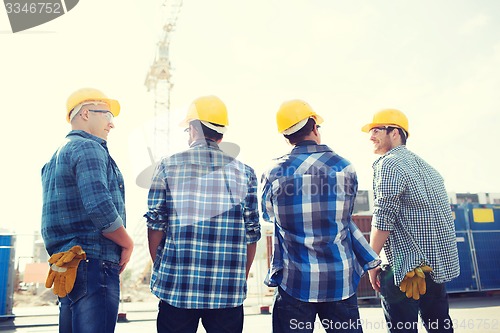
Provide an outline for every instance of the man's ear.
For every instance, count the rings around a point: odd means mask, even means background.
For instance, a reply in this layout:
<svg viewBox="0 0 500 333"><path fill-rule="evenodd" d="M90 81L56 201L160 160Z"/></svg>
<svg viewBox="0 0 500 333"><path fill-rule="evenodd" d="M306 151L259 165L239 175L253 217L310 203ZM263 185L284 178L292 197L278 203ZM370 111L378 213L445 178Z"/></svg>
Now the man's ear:
<svg viewBox="0 0 500 333"><path fill-rule="evenodd" d="M317 126L318 125L314 125L312 131L316 136L319 136L319 130Z"/></svg>
<svg viewBox="0 0 500 333"><path fill-rule="evenodd" d="M82 108L79 113L81 114L79 116L83 118L85 120L86 120L90 117L88 117L89 111L86 109L84 109Z"/></svg>
<svg viewBox="0 0 500 333"><path fill-rule="evenodd" d="M398 138L401 143L403 142L403 139L400 134L397 128L396 128L390 132L390 134L394 140L398 140Z"/></svg>

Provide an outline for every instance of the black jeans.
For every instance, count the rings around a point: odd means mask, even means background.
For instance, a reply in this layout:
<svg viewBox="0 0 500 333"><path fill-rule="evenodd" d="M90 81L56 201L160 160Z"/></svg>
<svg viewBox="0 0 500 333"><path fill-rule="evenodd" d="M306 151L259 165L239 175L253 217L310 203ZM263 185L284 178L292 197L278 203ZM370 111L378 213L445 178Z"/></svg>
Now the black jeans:
<svg viewBox="0 0 500 333"><path fill-rule="evenodd" d="M307 332L312 333L318 324L315 320L317 314L321 321L318 323L328 332L339 332L362 333L362 326L359 317L359 313L356 294L345 300L315 303L300 301L289 295L279 286L276 291L274 304L272 313L273 327L273 333L300 332Z"/></svg>
<svg viewBox="0 0 500 333"><path fill-rule="evenodd" d="M422 323L428 332L453 332L453 327L451 319L449 315L449 306L447 292L444 284L438 284L433 281L429 274L426 273L426 282L427 290L425 294L420 296L420 300L415 300L406 296L394 283L394 276L391 266L384 265L380 274L381 290L381 301L387 325L388 332L414 333L418 332L418 327L419 323L418 316L420 312Z"/></svg>
<svg viewBox="0 0 500 333"><path fill-rule="evenodd" d="M196 333L200 318L207 333L241 333L243 329L243 305L234 308L214 309L184 309L175 307L170 305L166 302L160 300L159 307L159 312L157 318L157 333Z"/></svg>

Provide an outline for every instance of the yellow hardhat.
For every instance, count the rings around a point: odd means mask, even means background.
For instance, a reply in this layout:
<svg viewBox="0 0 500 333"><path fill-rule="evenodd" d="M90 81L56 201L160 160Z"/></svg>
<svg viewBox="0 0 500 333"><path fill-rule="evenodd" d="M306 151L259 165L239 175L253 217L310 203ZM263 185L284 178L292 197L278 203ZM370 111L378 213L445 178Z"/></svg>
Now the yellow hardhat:
<svg viewBox="0 0 500 333"><path fill-rule="evenodd" d="M70 121L70 114L73 109L79 104L83 102L90 101L100 101L105 103L109 105L110 110L114 117L118 116L120 112L120 103L116 100L107 98L107 96L99 90L92 88L82 88L72 93L67 100L66 107L67 109L66 114L66 118L69 123Z"/></svg>
<svg viewBox="0 0 500 333"><path fill-rule="evenodd" d="M276 115L276 119L278 131L281 133L305 119L314 118L317 124L321 124L323 122L323 118L314 111L309 104L301 100L296 99L283 102L280 107Z"/></svg>
<svg viewBox="0 0 500 333"><path fill-rule="evenodd" d="M189 122L194 120L198 120L208 122L219 125L224 126L229 126L227 109L224 103L217 96L211 95L209 96L203 96L196 99L191 103L187 112L186 118L181 122L180 126L188 126Z"/></svg>
<svg viewBox="0 0 500 333"><path fill-rule="evenodd" d="M362 132L369 132L372 128L380 126L392 126L402 128L406 133L409 137L409 130L408 119L404 113L396 109L384 109L374 114L372 122L362 127Z"/></svg>

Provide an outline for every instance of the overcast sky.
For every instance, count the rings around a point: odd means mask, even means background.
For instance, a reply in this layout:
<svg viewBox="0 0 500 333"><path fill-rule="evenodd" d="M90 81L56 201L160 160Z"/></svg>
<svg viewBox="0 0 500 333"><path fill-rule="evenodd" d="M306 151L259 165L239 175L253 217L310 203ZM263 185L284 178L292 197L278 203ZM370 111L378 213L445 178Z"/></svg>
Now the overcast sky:
<svg viewBox="0 0 500 333"><path fill-rule="evenodd" d="M409 148L424 158L440 171L450 192L500 192L499 162L500 84L500 2L495 0L467 1L433 1L255 0L251 1L217 0L184 0L171 41L170 58L173 67L172 120L180 119L189 103L198 96L214 93L227 103L231 127L224 139L241 147L240 160L254 167L259 175L271 159L291 149L276 131L275 114L282 101L294 98L304 99L326 120L322 128L323 142L353 163L358 173L360 189L371 189L371 165L375 157L367 135L360 131L361 126L370 121L373 113L383 108L398 108L407 114L410 124ZM13 35L5 11L0 10L0 101L3 129L0 133L3 155L1 166L2 216L0 227L20 233L29 233L40 228L41 195L40 170L70 129L64 118L66 97L74 90L86 86L97 87L121 103L122 111L108 139L111 153L125 175L129 223L135 223L145 211L147 191L135 185L136 176L150 164L147 148L152 146L151 138L155 95L147 92L144 81L154 57L162 23L160 1L105 0L83 0L67 14L41 26ZM174 125L172 133L175 149L184 148L185 135Z"/></svg>

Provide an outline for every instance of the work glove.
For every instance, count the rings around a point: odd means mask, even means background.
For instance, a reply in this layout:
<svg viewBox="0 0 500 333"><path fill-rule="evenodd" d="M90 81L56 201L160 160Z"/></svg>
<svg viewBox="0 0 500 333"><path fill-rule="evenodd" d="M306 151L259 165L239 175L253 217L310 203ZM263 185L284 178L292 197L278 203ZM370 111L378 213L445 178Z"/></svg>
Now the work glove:
<svg viewBox="0 0 500 333"><path fill-rule="evenodd" d="M73 289L76 278L77 269L80 261L86 259L86 254L81 247L77 245L72 247L70 250L53 254L48 261L51 265L45 284L46 288L50 288L54 285L53 293L62 298L66 296Z"/></svg>
<svg viewBox="0 0 500 333"><path fill-rule="evenodd" d="M412 298L416 300L420 300L420 295L426 294L426 290L425 273L431 272L432 268L426 265L418 267L413 270L408 272L405 276L399 287L401 291L405 293L407 298Z"/></svg>

